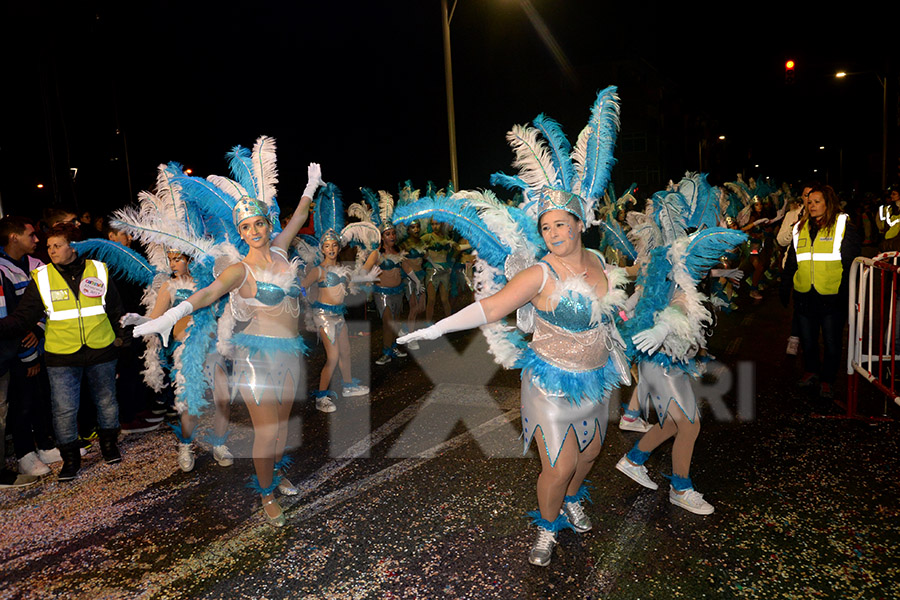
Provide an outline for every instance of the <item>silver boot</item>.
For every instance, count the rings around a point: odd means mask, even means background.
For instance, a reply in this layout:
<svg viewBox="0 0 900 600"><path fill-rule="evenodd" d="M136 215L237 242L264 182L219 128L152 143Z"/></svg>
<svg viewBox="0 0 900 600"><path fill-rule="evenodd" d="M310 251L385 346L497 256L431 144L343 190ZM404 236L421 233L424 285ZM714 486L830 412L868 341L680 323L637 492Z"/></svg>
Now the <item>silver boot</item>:
<svg viewBox="0 0 900 600"><path fill-rule="evenodd" d="M556 533L539 526L537 529L537 536L534 544L529 554L528 560L530 564L538 566L546 566L550 563L554 547L557 544Z"/></svg>
<svg viewBox="0 0 900 600"><path fill-rule="evenodd" d="M578 533L584 533L592 529L592 522L584 510L580 502L564 502L559 514L564 514L574 530Z"/></svg>

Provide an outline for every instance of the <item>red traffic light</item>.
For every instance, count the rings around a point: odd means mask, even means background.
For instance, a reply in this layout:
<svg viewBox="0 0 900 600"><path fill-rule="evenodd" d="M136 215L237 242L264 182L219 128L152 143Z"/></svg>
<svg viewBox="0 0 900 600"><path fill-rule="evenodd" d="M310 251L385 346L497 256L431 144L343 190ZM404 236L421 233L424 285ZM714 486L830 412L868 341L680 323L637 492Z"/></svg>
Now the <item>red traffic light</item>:
<svg viewBox="0 0 900 600"><path fill-rule="evenodd" d="M793 60L790 60L786 61L785 66L786 70L793 70L795 66L795 62Z"/></svg>

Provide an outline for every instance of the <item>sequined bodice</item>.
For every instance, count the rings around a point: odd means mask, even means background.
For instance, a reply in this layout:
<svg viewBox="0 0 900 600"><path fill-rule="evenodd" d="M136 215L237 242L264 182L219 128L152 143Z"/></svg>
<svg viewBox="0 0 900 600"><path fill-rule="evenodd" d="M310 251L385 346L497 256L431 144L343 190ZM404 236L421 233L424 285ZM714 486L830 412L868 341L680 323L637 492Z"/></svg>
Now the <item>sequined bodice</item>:
<svg viewBox="0 0 900 600"><path fill-rule="evenodd" d="M398 268L400 264L390 259L382 259L379 264L379 267L383 270L388 270Z"/></svg>
<svg viewBox="0 0 900 600"><path fill-rule="evenodd" d="M187 288L176 288L174 292L174 305L180 304L182 302L188 299L194 292L194 290Z"/></svg>
<svg viewBox="0 0 900 600"><path fill-rule="evenodd" d="M580 332L589 330L597 326L591 324L592 308L591 300L578 293L570 292L560 297L555 310L551 311L535 310L536 315L551 324L571 332Z"/></svg>
<svg viewBox="0 0 900 600"><path fill-rule="evenodd" d="M425 257L425 255L418 247L413 247L407 250L407 258L412 260L420 259Z"/></svg>
<svg viewBox="0 0 900 600"><path fill-rule="evenodd" d="M301 294L300 287L295 284L286 290L276 284L257 280L256 284L257 290L254 298L266 306L275 306L282 302L287 297L294 299L298 298Z"/></svg>
<svg viewBox="0 0 900 600"><path fill-rule="evenodd" d="M335 272L330 270L326 272L324 280L318 282L317 285L320 288L324 288L333 287L339 285L346 284L348 281L347 277L342 276Z"/></svg>

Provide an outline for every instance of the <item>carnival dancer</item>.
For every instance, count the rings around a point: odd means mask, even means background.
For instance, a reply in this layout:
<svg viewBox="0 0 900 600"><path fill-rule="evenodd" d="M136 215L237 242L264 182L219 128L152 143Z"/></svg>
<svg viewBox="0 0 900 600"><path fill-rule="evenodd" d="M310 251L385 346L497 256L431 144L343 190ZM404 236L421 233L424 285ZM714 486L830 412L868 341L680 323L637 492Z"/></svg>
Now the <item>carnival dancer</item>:
<svg viewBox="0 0 900 600"><path fill-rule="evenodd" d="M706 337L711 334L713 318L696 286L723 253L744 242L747 234L717 226L719 219L718 210L708 210L714 204L718 207L718 195L706 190L695 204L677 191L669 190L654 195L644 213L629 212L628 219L632 226L631 237L638 245L640 272L636 286L641 292L635 307L635 317L622 324L622 332L629 341L629 353L638 364L638 396L645 418L649 415L649 405L653 404L659 420L616 465L617 469L643 486L656 490L658 486L648 475L644 465L653 450L667 440L674 437L669 495L670 503L697 514L711 514L715 508L694 489L689 473L694 444L700 431L699 413L690 377L699 376L702 367L696 356L706 348ZM698 231L688 236L688 228Z"/></svg>
<svg viewBox="0 0 900 600"><path fill-rule="evenodd" d="M212 382L215 411L213 419L213 435L208 437L212 444L213 459L221 466L232 466L233 456L226 444L230 414L230 400L227 361L216 351L208 353L204 368L205 379ZM164 283L158 291L154 307L148 315L149 319L160 317L169 309L191 296L197 288L189 271L190 257L177 250L169 249L167 256L173 277ZM173 426L178 442L177 464L182 471L189 472L195 467L193 444L196 437L199 418L189 410L188 403L183 397L183 386L179 385L175 405L180 414L180 426ZM166 354L170 361L170 381L182 383L184 375L178 376L181 370L183 350L182 345L187 337L192 320L189 315L174 324L171 335L174 342L167 348Z"/></svg>
<svg viewBox="0 0 900 600"><path fill-rule="evenodd" d="M475 303L427 328L403 336L400 341L435 338L448 333L481 326L497 363L522 369L522 424L525 452L539 429L538 445L542 468L537 484L538 511L529 513L539 530L527 560L537 566L549 565L559 529L570 528L582 534L593 527L581 504L589 495L584 480L600 451L606 433L609 392L621 383L631 383L621 341L612 319L626 298L621 288L627 280L623 270L607 266L599 253L585 249L580 238L587 225L593 224L592 205L605 189L613 162L612 154L618 123L618 99L612 86L599 93L590 120L573 151L557 123L541 114L530 127L514 126L507 138L516 153L519 176L494 175L491 181L521 190L525 198L521 208L507 206L487 192L460 192L433 205L431 217L451 224L477 251L476 291L479 297ZM515 309L521 331L534 331L531 343L527 345L519 330L508 327L500 319ZM408 215L401 214L396 222L403 223Z"/></svg>
<svg viewBox="0 0 900 600"><path fill-rule="evenodd" d="M369 388L352 376L349 336L344 316L346 309L344 298L349 293L353 275L352 268L339 264L338 258L342 245L341 232L343 224L343 204L339 189L332 182L319 189L315 203L314 226L322 258L320 262L308 270L302 282L302 288L309 289L315 284L316 300L310 304L310 314L326 352L326 362L320 375L318 389L314 392L316 408L323 412L334 412L336 396L329 388L335 369L339 366L343 382L342 397L362 396L369 393Z"/></svg>
<svg viewBox="0 0 900 600"><path fill-rule="evenodd" d="M228 294L235 318L247 326L231 340L235 347L233 385L246 404L254 427L253 460L256 473L252 485L260 494L265 515L271 524L279 527L285 524L285 516L274 495L275 488L290 496L299 492L283 475L284 453L288 431L288 421L298 386L305 384L300 356L306 349L299 328L301 290L298 279L299 260L288 261L287 249L307 217L313 194L322 183L320 166L312 162L307 170L309 179L298 206L284 230L272 237L278 218L278 206L275 200L275 141L264 136L257 140L252 155L241 147L232 152L232 169L239 181L210 192L231 209L234 228L249 250L242 260L225 268L214 281L156 319L135 328L135 335L161 334L166 342L174 324L199 308L208 306ZM205 203L199 195L208 181L185 178L181 182L188 194L199 193L193 200L211 217L218 214L220 203Z"/></svg>
<svg viewBox="0 0 900 600"><path fill-rule="evenodd" d="M404 287L402 281L403 273L416 285L417 291L423 285L407 261L399 245L398 233L392 219L395 207L393 198L390 193L380 189L375 204L378 210L371 213L372 218L378 216L376 224L380 232L380 246L367 257L362 270L372 278L373 269L378 268L377 285L373 287L375 304L382 321L382 352L374 364L382 366L390 362L393 358L406 357L407 353L396 343L396 330L395 321L402 312ZM373 205L374 194L364 187L363 192L369 203Z"/></svg>
<svg viewBox="0 0 900 600"><path fill-rule="evenodd" d="M432 222L431 231L422 237L426 248L426 298L425 317L428 324L433 323L435 307L439 296L445 315L451 314L450 301L450 289L451 279L456 263L454 257L458 250L458 246L450 236L448 225L437 222Z"/></svg>
<svg viewBox="0 0 900 600"><path fill-rule="evenodd" d="M426 247L422 238L422 223L417 220L410 223L406 228L406 237L403 241L401 247L405 255L410 271L416 275L417 280L421 282L426 280L426 271L424 263ZM406 323L406 332L415 331L417 317L424 312L426 304L426 292L424 286L415 284L412 278L407 278L407 283L405 291L409 306L409 311ZM413 350L419 349L418 342L412 341L407 344Z"/></svg>

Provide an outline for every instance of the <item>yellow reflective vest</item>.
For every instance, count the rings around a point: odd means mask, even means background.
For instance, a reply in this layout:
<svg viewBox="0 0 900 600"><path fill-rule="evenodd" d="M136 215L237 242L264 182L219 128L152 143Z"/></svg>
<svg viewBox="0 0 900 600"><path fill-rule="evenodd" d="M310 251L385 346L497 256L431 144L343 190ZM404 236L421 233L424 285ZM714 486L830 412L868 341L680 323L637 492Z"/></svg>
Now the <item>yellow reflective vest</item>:
<svg viewBox="0 0 900 600"><path fill-rule="evenodd" d="M105 310L109 278L106 265L100 261L86 260L81 282L77 294L73 291L54 265L45 265L31 272L39 291L47 318L45 337L45 350L57 354L73 354L86 345L94 349L105 348L114 342L115 334Z"/></svg>
<svg viewBox="0 0 900 600"><path fill-rule="evenodd" d="M801 230L799 222L793 228L793 243L797 259L797 270L793 277L794 289L799 292L809 292L811 288L823 295L833 295L839 293L843 270L841 259L841 247L846 229L848 214L839 214L833 227L819 230L814 241L809 238L809 221L805 221Z"/></svg>

